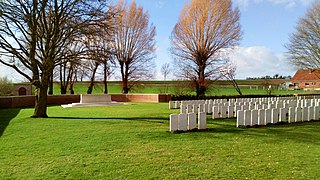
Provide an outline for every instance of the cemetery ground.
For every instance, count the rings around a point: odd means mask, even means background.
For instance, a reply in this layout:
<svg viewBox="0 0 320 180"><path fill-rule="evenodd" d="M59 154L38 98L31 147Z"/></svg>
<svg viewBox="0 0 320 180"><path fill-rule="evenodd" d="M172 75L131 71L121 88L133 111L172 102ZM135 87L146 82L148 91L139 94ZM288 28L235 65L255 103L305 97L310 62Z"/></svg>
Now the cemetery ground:
<svg viewBox="0 0 320 180"><path fill-rule="evenodd" d="M195 92L186 86L188 83L181 81L145 81L140 83L132 89L129 93L155 94L164 93L179 95L195 95ZM266 95L268 91L266 91L262 80L239 80L239 85L243 95ZM223 80L215 82L210 86L206 95L209 96L228 96L239 95L235 89L229 81L221 81ZM308 91L298 90L276 89L272 91L272 95L282 95L305 94L312 94L319 93L319 91ZM109 81L108 84L108 92L111 94L117 94L121 93L121 83L116 81ZM86 94L89 82L75 82L74 88L75 94ZM103 82L96 82L92 94L101 94L103 91ZM58 83L54 83L54 94L60 94L60 88ZM275 80L274 84L277 84L277 80Z"/></svg>
<svg viewBox="0 0 320 180"><path fill-rule="evenodd" d="M236 128L236 119L225 119L211 120L211 116L207 116L207 131L197 132L169 133L169 115L180 110L168 110L168 103L130 103L125 106L94 107L74 108L64 109L59 106L49 106L48 111L49 119L33 119L29 118L34 108L14 109L0 109L0 179L128 179L153 179L157 178L162 179L318 179L320 175L319 169L320 165L320 122L308 122L293 124L274 125L258 128Z"/></svg>

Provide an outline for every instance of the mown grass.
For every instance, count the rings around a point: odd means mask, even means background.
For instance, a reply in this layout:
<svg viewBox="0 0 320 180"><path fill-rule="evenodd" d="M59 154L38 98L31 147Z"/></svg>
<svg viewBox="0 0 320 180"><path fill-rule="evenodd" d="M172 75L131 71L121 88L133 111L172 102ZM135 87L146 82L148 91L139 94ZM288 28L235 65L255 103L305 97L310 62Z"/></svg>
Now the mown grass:
<svg viewBox="0 0 320 180"><path fill-rule="evenodd" d="M143 83L139 85L134 87L129 93L151 94L155 94L164 93L178 95L196 95L195 91L192 91L190 88L184 87L187 84L181 84L181 82L170 82L168 85L164 82L151 82L154 84L147 83ZM216 86L212 85L214 86L210 86L206 94L208 96L229 96L238 95L238 93L233 86L229 85L220 86ZM261 86L251 85L253 86L240 86L243 95L266 95L269 93ZM272 95L282 95L305 94L311 94L309 93L315 94L320 93L319 91L287 90L281 90L277 89L272 91ZM89 83L83 82L79 82L74 85L74 90L76 94L86 94ZM108 90L109 94L118 94L122 92L121 86L119 82L110 82L108 85ZM102 83L95 83L95 85L92 94L103 94L103 87ZM54 84L54 94L60 94L59 84Z"/></svg>
<svg viewBox="0 0 320 180"><path fill-rule="evenodd" d="M168 132L169 126L169 114L178 112L178 110L168 110L167 103L131 103L126 106L112 107L92 107L65 109L58 106L52 106L48 108L49 119L33 119L29 118L33 111L33 108L19 109L0 109L1 121L6 123L1 127L3 132L0 138L0 179L320 179L320 141L320 122L313 122L301 124L280 125L257 128L239 129L235 127L235 119L213 120L208 115L208 131L202 132L193 132L173 134Z"/></svg>

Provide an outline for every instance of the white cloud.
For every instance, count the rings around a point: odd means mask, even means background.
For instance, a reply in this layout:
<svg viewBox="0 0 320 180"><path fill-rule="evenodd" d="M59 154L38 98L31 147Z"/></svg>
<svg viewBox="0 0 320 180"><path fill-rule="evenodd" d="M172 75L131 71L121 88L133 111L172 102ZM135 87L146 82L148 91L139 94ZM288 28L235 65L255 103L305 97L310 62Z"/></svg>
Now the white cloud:
<svg viewBox="0 0 320 180"><path fill-rule="evenodd" d="M230 56L231 60L235 63L237 67L236 78L240 79L244 79L248 77L260 77L269 75L270 77L276 74L288 76L289 75L293 76L295 70L293 66L289 64L284 54L276 54L272 52L269 48L261 46L254 46L252 47L240 47Z"/></svg>
<svg viewBox="0 0 320 180"><path fill-rule="evenodd" d="M23 76L17 73L17 72L10 68L2 64L0 64L0 77L6 77L13 82L22 82L26 81L24 77L21 77Z"/></svg>
<svg viewBox="0 0 320 180"><path fill-rule="evenodd" d="M158 0L154 3L156 3L156 7L160 9L162 9L164 5L164 2L162 0Z"/></svg>

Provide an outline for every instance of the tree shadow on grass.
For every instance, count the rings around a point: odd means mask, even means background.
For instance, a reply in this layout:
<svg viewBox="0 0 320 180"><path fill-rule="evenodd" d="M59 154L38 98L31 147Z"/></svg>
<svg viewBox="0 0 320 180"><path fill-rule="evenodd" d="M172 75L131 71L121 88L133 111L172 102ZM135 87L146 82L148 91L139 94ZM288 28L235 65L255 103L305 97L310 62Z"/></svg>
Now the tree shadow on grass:
<svg viewBox="0 0 320 180"><path fill-rule="evenodd" d="M10 123L10 122L13 118L17 116L21 109L17 108L14 108L10 109L0 109L0 136L1 138L5 130Z"/></svg>
<svg viewBox="0 0 320 180"><path fill-rule="evenodd" d="M49 119L54 119L71 120L107 120L117 120L134 121L140 121L147 122L158 123L162 124L166 121L168 121L168 119L167 118L155 117L148 118L142 117L129 117L131 118L123 117L102 117L104 118L96 117L92 117L94 118L88 117L49 117Z"/></svg>

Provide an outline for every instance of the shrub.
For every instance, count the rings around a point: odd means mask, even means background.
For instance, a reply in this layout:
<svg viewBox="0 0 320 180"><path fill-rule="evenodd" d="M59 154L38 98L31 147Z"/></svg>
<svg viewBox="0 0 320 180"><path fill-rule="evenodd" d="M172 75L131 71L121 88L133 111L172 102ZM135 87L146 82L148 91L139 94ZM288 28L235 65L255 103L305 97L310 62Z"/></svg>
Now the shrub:
<svg viewBox="0 0 320 180"><path fill-rule="evenodd" d="M6 77L0 77L0 96L11 95L13 90L13 85L12 81L11 81Z"/></svg>

